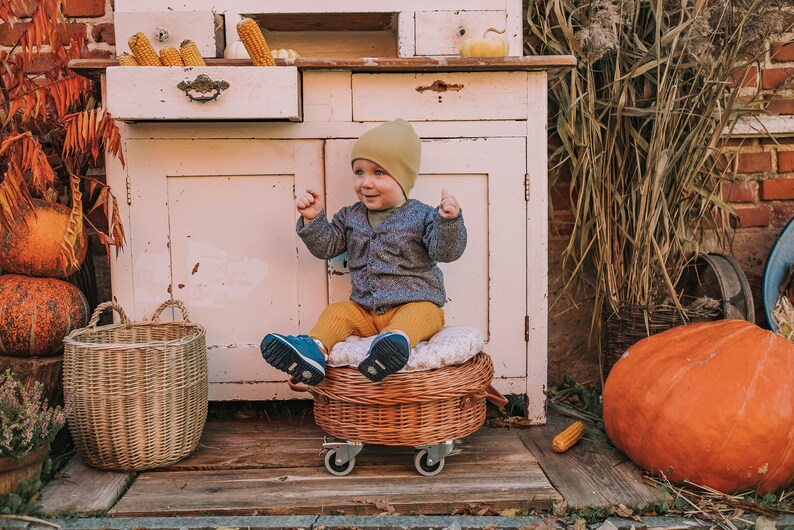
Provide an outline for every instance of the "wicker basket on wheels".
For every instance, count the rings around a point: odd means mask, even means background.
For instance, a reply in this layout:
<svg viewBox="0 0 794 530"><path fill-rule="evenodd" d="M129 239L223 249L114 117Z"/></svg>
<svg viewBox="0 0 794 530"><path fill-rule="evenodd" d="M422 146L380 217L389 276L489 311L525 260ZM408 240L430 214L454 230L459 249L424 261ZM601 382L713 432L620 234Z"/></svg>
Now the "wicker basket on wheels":
<svg viewBox="0 0 794 530"><path fill-rule="evenodd" d="M354 368L342 367L327 367L325 380L315 388L292 384L294 389L311 392L315 397L314 408L315 422L327 433L337 438L372 444L396 446L414 446L437 443L465 437L477 431L485 421L486 399L502 407L508 400L491 386L494 371L490 356L480 353L461 365L447 366L429 371L392 374L379 383L373 383Z"/></svg>
<svg viewBox="0 0 794 530"><path fill-rule="evenodd" d="M65 339L63 378L65 401L70 408L68 424L77 449L87 464L101 469L135 471L161 467L178 461L195 451L206 420L208 401L207 357L204 328L190 321L184 305L179 300L168 300L155 311L151 321L130 322L121 307L114 302L106 302L97 307L87 327L72 331ZM107 307L117 311L121 321L116 324L96 326L100 315ZM170 305L182 310L183 321L160 322L160 313Z"/></svg>

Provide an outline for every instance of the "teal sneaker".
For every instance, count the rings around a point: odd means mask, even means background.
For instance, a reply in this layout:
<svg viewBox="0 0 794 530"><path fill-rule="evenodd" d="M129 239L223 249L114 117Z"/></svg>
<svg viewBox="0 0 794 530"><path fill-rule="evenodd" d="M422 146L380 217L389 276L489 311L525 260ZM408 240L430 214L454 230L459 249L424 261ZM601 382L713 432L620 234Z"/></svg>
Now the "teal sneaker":
<svg viewBox="0 0 794 530"><path fill-rule="evenodd" d="M319 384L325 377L325 370L326 362L325 357L315 341L310 337L306 335L290 336L271 333L266 335L261 343L260 349L263 357L270 365L290 375L296 380L312 386Z"/></svg>
<svg viewBox="0 0 794 530"><path fill-rule="evenodd" d="M361 373L373 382L379 382L387 376L400 370L406 365L410 354L410 345L408 341L402 334L386 331L376 336L371 345L366 358L356 367Z"/></svg>

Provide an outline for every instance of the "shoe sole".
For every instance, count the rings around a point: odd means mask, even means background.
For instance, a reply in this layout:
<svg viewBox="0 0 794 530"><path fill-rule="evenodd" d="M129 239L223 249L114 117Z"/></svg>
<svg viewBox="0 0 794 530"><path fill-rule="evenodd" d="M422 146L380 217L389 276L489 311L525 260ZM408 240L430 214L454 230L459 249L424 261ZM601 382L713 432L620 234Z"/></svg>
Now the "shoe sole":
<svg viewBox="0 0 794 530"><path fill-rule="evenodd" d="M358 365L357 369L366 377L374 382L382 381L385 377L402 369L407 363L410 353L410 347L407 352L396 344L396 341L392 341L387 338L383 338L374 343L368 356Z"/></svg>
<svg viewBox="0 0 794 530"><path fill-rule="evenodd" d="M300 352L283 337L274 333L263 340L261 347L263 358L272 366L290 375L296 380L312 386L319 384L325 378L325 371L313 361L304 357Z"/></svg>

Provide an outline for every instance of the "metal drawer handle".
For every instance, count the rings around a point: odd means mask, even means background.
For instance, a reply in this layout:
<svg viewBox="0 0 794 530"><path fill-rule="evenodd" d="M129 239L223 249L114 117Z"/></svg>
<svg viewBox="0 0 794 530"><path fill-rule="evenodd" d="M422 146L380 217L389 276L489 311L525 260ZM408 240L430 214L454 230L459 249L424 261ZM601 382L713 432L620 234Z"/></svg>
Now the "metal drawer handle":
<svg viewBox="0 0 794 530"><path fill-rule="evenodd" d="M194 81L183 81L178 84L177 88L183 91L190 101L197 101L203 103L217 99L222 90L228 89L230 84L224 80L214 81L205 74L199 74ZM212 94L208 95L194 96L191 91L203 94Z"/></svg>

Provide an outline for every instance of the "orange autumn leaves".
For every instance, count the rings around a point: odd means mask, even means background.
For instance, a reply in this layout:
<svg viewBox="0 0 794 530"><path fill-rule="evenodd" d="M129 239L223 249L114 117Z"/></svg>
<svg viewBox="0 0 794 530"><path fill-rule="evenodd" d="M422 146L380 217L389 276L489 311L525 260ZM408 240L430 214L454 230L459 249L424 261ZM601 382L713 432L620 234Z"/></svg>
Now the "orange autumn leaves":
<svg viewBox="0 0 794 530"><path fill-rule="evenodd" d="M16 43L10 50L0 51L0 155L0 227L9 229L18 217L23 206L30 204L32 196L53 197L52 188L60 189L72 204L72 218L62 245L63 258L69 259L73 256L68 247L84 228L84 223L92 212L101 209L107 219L105 232L94 227L102 243L109 250L109 245L123 246L124 233L115 197L101 181L84 176L89 167L102 162L100 156L105 150L122 160L120 133L109 114L102 108L96 107L93 97L94 87L91 81L68 70L69 61L80 57L85 45L85 35L68 33L61 12L61 2L57 0L0 0L0 20L12 27L18 24L23 28Z"/></svg>

